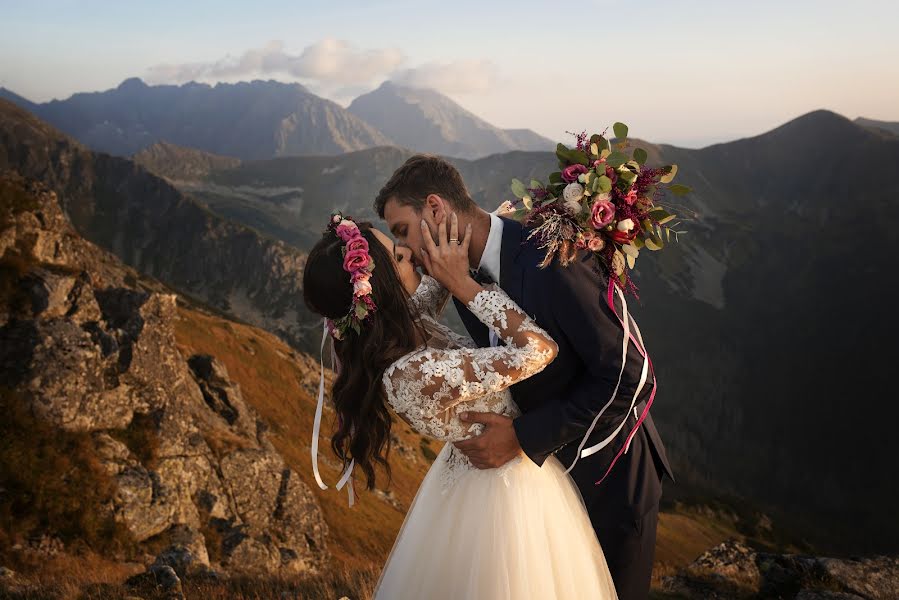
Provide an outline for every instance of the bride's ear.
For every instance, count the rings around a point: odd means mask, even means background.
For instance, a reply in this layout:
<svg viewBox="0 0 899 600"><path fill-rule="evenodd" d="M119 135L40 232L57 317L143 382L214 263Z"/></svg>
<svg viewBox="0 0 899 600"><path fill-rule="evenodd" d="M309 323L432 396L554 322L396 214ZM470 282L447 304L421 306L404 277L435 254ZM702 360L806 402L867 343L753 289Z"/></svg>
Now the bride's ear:
<svg viewBox="0 0 899 600"><path fill-rule="evenodd" d="M435 225L438 225L448 218L447 203L437 194L429 194L426 199L426 209L432 217Z"/></svg>

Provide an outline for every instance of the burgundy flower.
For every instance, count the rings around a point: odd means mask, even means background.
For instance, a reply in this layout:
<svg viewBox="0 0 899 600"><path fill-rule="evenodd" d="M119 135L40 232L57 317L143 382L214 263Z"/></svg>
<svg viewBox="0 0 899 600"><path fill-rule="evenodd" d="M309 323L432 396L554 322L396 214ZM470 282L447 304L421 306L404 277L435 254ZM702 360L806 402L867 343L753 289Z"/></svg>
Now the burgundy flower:
<svg viewBox="0 0 899 600"><path fill-rule="evenodd" d="M569 183L576 182L580 174L585 174L589 170L584 165L578 164L567 166L561 173L563 180Z"/></svg>

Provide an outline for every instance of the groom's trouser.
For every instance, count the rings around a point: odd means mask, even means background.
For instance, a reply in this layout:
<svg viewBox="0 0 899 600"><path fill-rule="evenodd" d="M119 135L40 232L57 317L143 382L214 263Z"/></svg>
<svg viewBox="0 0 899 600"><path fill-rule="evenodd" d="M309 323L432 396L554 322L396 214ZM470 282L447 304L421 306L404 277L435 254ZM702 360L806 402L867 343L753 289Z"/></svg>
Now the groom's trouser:
<svg viewBox="0 0 899 600"><path fill-rule="evenodd" d="M661 485L660 471L645 433L642 428L632 442L629 452L621 457L602 484L594 485L605 470L601 461L581 460L571 473L584 499L591 521L601 545L620 600L646 600L649 594L654 557Z"/></svg>

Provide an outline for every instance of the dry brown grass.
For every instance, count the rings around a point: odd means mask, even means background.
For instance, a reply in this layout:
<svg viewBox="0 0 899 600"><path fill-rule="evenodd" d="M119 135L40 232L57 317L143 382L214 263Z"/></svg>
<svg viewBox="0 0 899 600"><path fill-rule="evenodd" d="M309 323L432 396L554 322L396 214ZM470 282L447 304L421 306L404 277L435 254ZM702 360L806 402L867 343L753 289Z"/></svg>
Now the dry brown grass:
<svg viewBox="0 0 899 600"><path fill-rule="evenodd" d="M179 319L176 325L176 337L179 348L185 357L195 353L210 353L225 365L232 380L239 384L244 398L270 427L270 439L288 463L316 495L330 529L329 541L335 567L365 570L384 563L404 517L404 513L356 485L358 498L355 507L348 507L346 494L332 489L320 491L313 478L309 447L316 400L309 390L318 388L317 360L313 365L272 334L250 326L232 322L188 308L179 307ZM390 488L404 507L409 505L429 465L425 459L413 464L393 457ZM320 441L321 453L320 468L325 482L334 483L340 477L339 468L330 452L327 438L324 434ZM404 443L414 448L420 446L420 438L399 421L393 429ZM330 413L326 410L323 432L331 431ZM386 478L381 474L378 487L386 488Z"/></svg>

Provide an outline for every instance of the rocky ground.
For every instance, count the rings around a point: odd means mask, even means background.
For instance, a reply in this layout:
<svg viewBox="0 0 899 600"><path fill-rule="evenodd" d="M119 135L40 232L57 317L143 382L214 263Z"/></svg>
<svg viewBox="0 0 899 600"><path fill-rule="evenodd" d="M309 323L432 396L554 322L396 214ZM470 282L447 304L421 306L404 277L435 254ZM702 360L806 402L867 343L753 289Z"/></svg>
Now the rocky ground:
<svg viewBox="0 0 899 600"><path fill-rule="evenodd" d="M149 566L148 576L196 574L291 574L316 572L328 558L326 524L314 496L267 439L266 428L221 363L208 353L182 357L175 344L176 296L127 284L135 277L114 258L77 236L61 212L54 193L11 174L0 179L3 207L0 254L5 272L0 317L0 367L5 405L25 410L45 426L89 438L93 458L112 483L112 492L104 511L129 533L139 552L132 558Z"/></svg>

